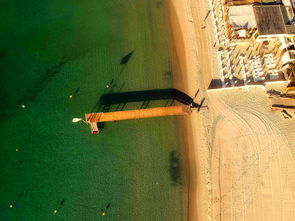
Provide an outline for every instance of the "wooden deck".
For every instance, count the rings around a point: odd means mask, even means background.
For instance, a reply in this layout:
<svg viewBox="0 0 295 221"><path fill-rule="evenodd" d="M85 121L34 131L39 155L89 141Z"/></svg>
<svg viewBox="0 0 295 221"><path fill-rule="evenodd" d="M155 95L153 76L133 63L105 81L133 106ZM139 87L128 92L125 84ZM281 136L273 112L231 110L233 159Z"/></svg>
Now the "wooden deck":
<svg viewBox="0 0 295 221"><path fill-rule="evenodd" d="M115 112L99 113L93 113L87 114L85 115L86 119L86 122L90 123L115 121L121 120L136 119L148 118L165 116L178 115L186 115L192 112L189 106L182 105L180 106L176 106L162 107L143 109L134 110L120 111Z"/></svg>

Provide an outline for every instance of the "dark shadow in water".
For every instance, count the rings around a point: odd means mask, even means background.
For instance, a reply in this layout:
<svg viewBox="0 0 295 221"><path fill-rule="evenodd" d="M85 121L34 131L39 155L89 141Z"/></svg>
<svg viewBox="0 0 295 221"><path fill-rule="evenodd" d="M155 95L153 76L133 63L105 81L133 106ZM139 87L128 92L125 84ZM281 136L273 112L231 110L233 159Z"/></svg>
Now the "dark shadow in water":
<svg viewBox="0 0 295 221"><path fill-rule="evenodd" d="M143 101L143 102L139 109L144 109L148 108L150 102L148 99L147 101Z"/></svg>
<svg viewBox="0 0 295 221"><path fill-rule="evenodd" d="M158 100L176 100L182 103L187 105L198 106L193 100L191 97L184 93L176 89L171 88L169 89L157 89L153 90L135 91L130 92L114 93L103 94L100 98L99 103L102 105L109 105L122 103L133 102L147 101Z"/></svg>
<svg viewBox="0 0 295 221"><path fill-rule="evenodd" d="M103 94L112 93L116 90L117 92L121 91L124 87L125 86L125 82L121 83L121 77L124 72L126 67L132 56L135 51L135 49L134 49L121 58L120 65L122 65L122 67L118 74L117 74L115 78L111 79L111 81L107 84ZM91 112L97 112L102 109L103 109L104 104L101 104L100 100L98 100L92 109Z"/></svg>
<svg viewBox="0 0 295 221"><path fill-rule="evenodd" d="M121 77L124 72L126 67L132 56L135 51L135 49L133 50L123 57L122 58L120 62L120 65L122 65L122 67L120 71L115 78L112 79L108 85L108 86L104 93L108 92L110 93L114 91L120 81ZM125 81L123 84L124 87L125 83Z"/></svg>
<svg viewBox="0 0 295 221"><path fill-rule="evenodd" d="M57 75L61 73L61 71L64 67L66 65L73 62L74 61L85 55L89 51L84 51L74 56L63 56L60 61L56 64L52 66L48 69L47 70L40 80L38 81L34 90L30 97L26 100L29 101L33 101L42 90L47 86L50 81L54 79ZM77 88L76 91L77 94L81 88Z"/></svg>
<svg viewBox="0 0 295 221"><path fill-rule="evenodd" d="M7 218L5 217L8 216L9 216L9 212L13 211L13 209L22 207L20 202L26 194L27 191L26 191L23 189L17 196L13 202L7 202L6 206L0 205L0 219L1 221L4 220L12 220ZM9 206L12 205L12 207Z"/></svg>
<svg viewBox="0 0 295 221"><path fill-rule="evenodd" d="M126 83L124 82L120 83L122 84L117 83L113 83L111 87L109 88L110 89L105 91L108 93L113 93L115 90L115 88L117 93L121 91L125 86ZM104 94L106 94L105 92Z"/></svg>
<svg viewBox="0 0 295 221"><path fill-rule="evenodd" d="M48 69L45 73L39 80L38 82L37 82L32 94L26 99L26 103L28 101L34 101L37 96L40 92L44 90L44 89L52 79L56 77L60 72L64 66L70 62L70 59L64 56L59 62ZM24 102L25 101L21 102L24 103Z"/></svg>
<svg viewBox="0 0 295 221"><path fill-rule="evenodd" d="M164 76L171 77L172 76L172 72L170 71L166 71L165 73L164 71Z"/></svg>
<svg viewBox="0 0 295 221"><path fill-rule="evenodd" d="M79 93L80 89L80 87L78 87L75 91L75 95L77 95Z"/></svg>
<svg viewBox="0 0 295 221"><path fill-rule="evenodd" d="M60 201L60 205L63 205L65 203L65 199L63 199Z"/></svg>
<svg viewBox="0 0 295 221"><path fill-rule="evenodd" d="M85 50L86 51L83 51L79 54L75 55L65 56L62 57L59 62L48 68L40 79L36 82L35 87L32 88L32 93L28 96L21 98L16 104L10 105L5 105L5 100L7 99L8 95L5 94L0 91L0 97L4 104L2 106L0 112L0 122L2 122L10 117L16 112L20 105L25 104L29 102L33 102L35 100L39 93L43 91L49 83L51 81L59 74L61 73L61 71L65 65L71 63L87 53L89 52Z"/></svg>
<svg viewBox="0 0 295 221"><path fill-rule="evenodd" d="M110 83L111 84L108 84L109 87L105 89L104 93L103 94L103 95L108 93L112 93L116 88L117 92L119 92L124 88L125 84L125 82L123 82L123 83L119 85L113 81L115 80L113 78ZM106 108L103 106L107 106L109 110L110 109L109 105L105 105L101 103L100 99L99 99L94 106L91 111L91 113L96 112L102 111L102 110ZM120 106L120 103L119 104Z"/></svg>
<svg viewBox="0 0 295 221"><path fill-rule="evenodd" d="M169 171L171 180L173 185L178 185L176 184L182 185L181 178L181 171L180 160L178 154L176 150L169 152Z"/></svg>
<svg viewBox="0 0 295 221"><path fill-rule="evenodd" d="M134 50L130 52L121 59L120 64L122 65L127 64L130 59L132 56L135 50L134 48Z"/></svg>
<svg viewBox="0 0 295 221"><path fill-rule="evenodd" d="M163 6L163 1L162 0L158 0L156 3L156 7L159 8Z"/></svg>
<svg viewBox="0 0 295 221"><path fill-rule="evenodd" d="M103 112L105 113L109 111L112 105L117 105L116 111L120 110L121 111L123 110L127 103L132 102L143 102L139 109L143 109L147 108L152 100L167 100L166 107L170 102L170 107L174 102L176 100L183 104L188 105L195 108L201 108L204 101L203 98L201 106L193 101L193 98L182 92L173 88L169 89L159 89L153 90L137 91L117 93L104 93L100 98L94 107L92 108L91 113L98 112Z"/></svg>

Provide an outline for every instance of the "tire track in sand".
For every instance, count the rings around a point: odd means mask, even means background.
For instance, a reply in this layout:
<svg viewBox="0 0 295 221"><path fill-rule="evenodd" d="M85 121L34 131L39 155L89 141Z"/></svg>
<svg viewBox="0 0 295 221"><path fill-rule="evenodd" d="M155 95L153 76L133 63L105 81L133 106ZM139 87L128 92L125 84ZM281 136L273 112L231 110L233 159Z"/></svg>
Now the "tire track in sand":
<svg viewBox="0 0 295 221"><path fill-rule="evenodd" d="M219 99L213 103L217 113L221 114L222 118L218 121L212 130L216 132L215 138L213 131L212 143L211 166L212 177L211 184L213 188L213 216L215 220L245 220L250 215L245 213L251 209L251 213L257 215L259 206L265 208L269 208L272 212L274 205L279 206L273 214L270 211L270 220L290 220L293 218L288 219L288 212L292 211L293 199L293 194L286 194L288 190L292 189L292 185L287 184L290 174L294 174L294 169L288 169L288 164L292 157L289 152L285 141L286 139L274 123L262 113L250 107L239 106L238 108L232 108ZM276 200L285 200L289 204L288 208L276 204ZM274 189L284 195L280 197L272 192ZM273 183L272 175L279 178ZM274 163L278 165L279 170L272 167ZM289 160L282 164L283 159ZM251 215L257 220L257 216Z"/></svg>

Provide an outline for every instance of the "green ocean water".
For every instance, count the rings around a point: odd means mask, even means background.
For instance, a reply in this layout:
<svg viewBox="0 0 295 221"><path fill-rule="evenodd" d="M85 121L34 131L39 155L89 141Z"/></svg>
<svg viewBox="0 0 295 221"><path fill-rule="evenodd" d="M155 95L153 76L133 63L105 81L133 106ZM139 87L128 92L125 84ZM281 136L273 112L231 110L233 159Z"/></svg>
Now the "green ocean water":
<svg viewBox="0 0 295 221"><path fill-rule="evenodd" d="M166 88L172 87L172 79L168 46L167 24L162 0L40 0L1 0L0 5L0 94L1 101L0 130L0 221L9 221L86 220L166 221L183 220L182 195L182 186L172 178L180 172L172 169L171 157L174 152L177 159L180 149L177 137L176 119L172 117L125 121L107 124L100 135L91 135L88 127L81 122L74 124L70 121L91 111L111 80L115 78L115 91L127 91ZM120 65L120 59L134 49L135 51L126 66ZM125 109L139 108L141 103L127 104ZM151 102L150 107L162 105L166 102ZM101 209L107 210L107 216L100 216ZM71 100L68 95L74 95Z"/></svg>

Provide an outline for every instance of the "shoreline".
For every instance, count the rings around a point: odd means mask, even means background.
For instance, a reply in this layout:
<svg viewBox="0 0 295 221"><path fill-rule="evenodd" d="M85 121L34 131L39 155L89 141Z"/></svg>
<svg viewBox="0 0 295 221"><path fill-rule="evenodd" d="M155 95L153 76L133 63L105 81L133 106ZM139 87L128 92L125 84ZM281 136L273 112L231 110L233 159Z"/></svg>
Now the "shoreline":
<svg viewBox="0 0 295 221"><path fill-rule="evenodd" d="M207 30L201 29L203 22L201 17L207 13L206 8L206 2L202 1L205 6L199 7L201 3L193 5L190 0L185 1L171 0L167 0L166 4L167 19L169 24L170 44L170 51L172 63L173 77L173 86L178 89L192 96L200 89L197 99L206 95L206 90L211 78L212 62L208 57L210 48L208 48L208 44L210 36ZM208 209L211 207L208 195L208 185L203 185L207 182L201 181L204 177L202 169L206 168L209 165L205 162L201 165L204 158L204 153L202 153L203 156L199 156L200 151L204 151L204 143L202 134L203 132L202 119L197 112L190 115L177 118L178 133L180 136L180 142L182 150L182 156L184 163L184 189L183 198L184 220L194 221L197 220L205 220L210 217ZM204 61L208 63L203 65ZM210 73L205 76L204 73Z"/></svg>
<svg viewBox="0 0 295 221"><path fill-rule="evenodd" d="M190 150L193 150L194 146L193 141L191 132L192 132L191 124L189 120L190 116L185 117L177 117L177 122L178 134L181 135L179 141L182 149L181 153L181 157L183 160L184 171L183 182L184 187L183 190L183 216L184 220L191 220L195 219L196 215L191 214L196 205L195 199L189 195L193 194L196 190L194 188L196 183L194 182L196 179L195 174L196 170L195 166L196 164L196 160L193 153L191 154ZM168 0L166 8L169 25L170 43L169 41L170 48L170 52L172 61L173 83L173 87L174 87L188 93L188 87L186 71L185 57L184 44L183 39L181 33L181 29L176 9L177 8L171 0Z"/></svg>

